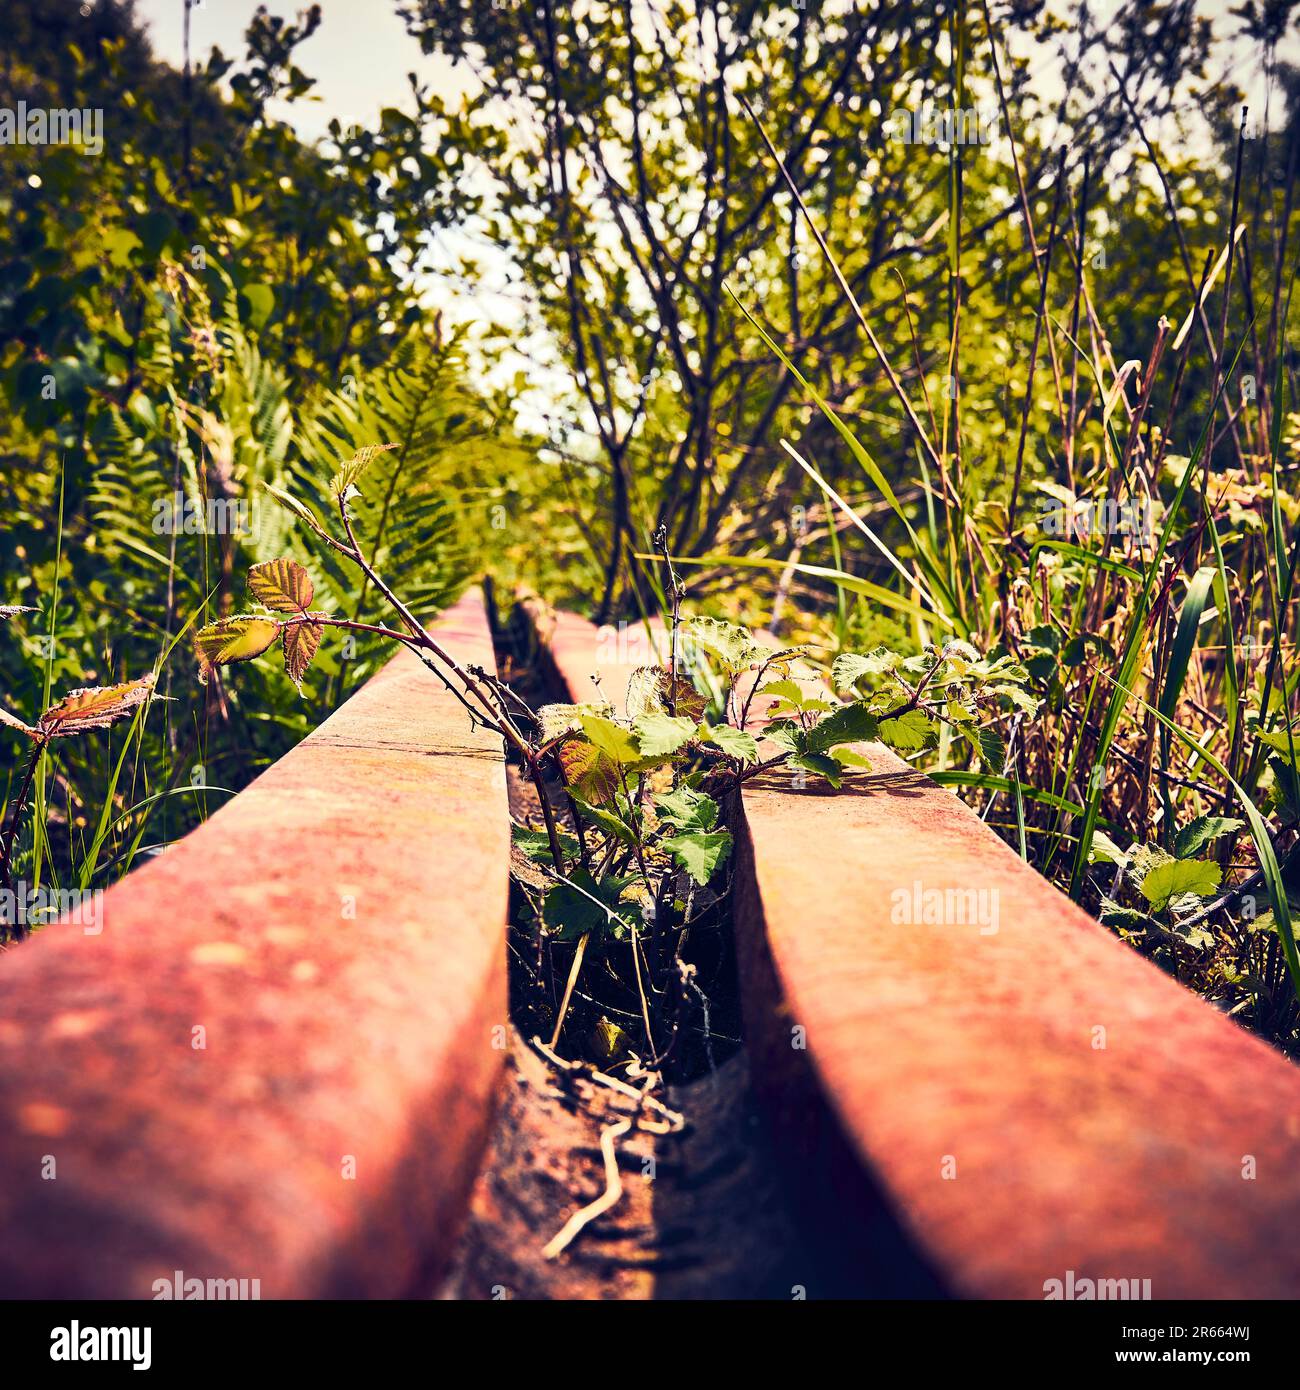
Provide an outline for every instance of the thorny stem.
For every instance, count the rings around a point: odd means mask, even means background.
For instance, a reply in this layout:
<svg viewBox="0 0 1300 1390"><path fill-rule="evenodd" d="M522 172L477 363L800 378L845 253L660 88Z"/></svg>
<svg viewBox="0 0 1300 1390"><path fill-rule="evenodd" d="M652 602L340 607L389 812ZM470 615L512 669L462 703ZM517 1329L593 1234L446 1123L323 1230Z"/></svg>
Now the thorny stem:
<svg viewBox="0 0 1300 1390"><path fill-rule="evenodd" d="M358 540L343 495L336 499L347 542L345 546L312 522L312 530L329 545L357 565L369 582L373 584L409 629L409 636L385 627L339 619L319 620L330 626L368 632L394 639L408 646L467 710L473 722L491 727L516 748L537 791L547 831L550 850L557 870L562 874L565 866L557 830L540 766L540 756L515 725L501 696L481 682L438 643L378 572L373 562L367 559ZM463 689L458 689L448 677L447 669L456 676ZM290 623L314 621L306 616Z"/></svg>

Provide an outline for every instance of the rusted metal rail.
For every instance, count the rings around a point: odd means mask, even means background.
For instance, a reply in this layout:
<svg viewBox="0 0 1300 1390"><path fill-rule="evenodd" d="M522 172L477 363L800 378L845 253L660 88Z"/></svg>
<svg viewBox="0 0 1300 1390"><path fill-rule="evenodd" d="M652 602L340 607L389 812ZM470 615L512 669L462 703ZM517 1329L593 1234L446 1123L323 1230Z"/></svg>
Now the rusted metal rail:
<svg viewBox="0 0 1300 1390"><path fill-rule="evenodd" d="M746 785L736 864L736 922L752 1071L765 1090L778 1143L789 1160L792 1191L848 1266L871 1267L872 1288L1040 1299L1089 1288L1157 1298L1296 1297L1300 1292L1300 1129L1300 1069L1160 972L1087 916L1017 857L969 808L882 747L870 746L874 772L853 777L838 795L776 771ZM605 697L620 705L632 669L655 656L641 629L603 630L561 614L551 641L552 658L575 698L591 699L593 672ZM910 1248L888 1239L894 1219Z"/></svg>
<svg viewBox="0 0 1300 1390"><path fill-rule="evenodd" d="M409 652L401 652L320 727L188 837L105 894L102 933L59 923L8 953L0 966L0 1295L151 1298L160 1280L257 1280L261 1297L393 1296L428 1286L449 1253L491 1117L507 1032L504 932L507 906L508 821L501 740L471 728L462 708ZM443 618L438 631L463 660L492 667L492 646L481 597L472 593Z"/></svg>

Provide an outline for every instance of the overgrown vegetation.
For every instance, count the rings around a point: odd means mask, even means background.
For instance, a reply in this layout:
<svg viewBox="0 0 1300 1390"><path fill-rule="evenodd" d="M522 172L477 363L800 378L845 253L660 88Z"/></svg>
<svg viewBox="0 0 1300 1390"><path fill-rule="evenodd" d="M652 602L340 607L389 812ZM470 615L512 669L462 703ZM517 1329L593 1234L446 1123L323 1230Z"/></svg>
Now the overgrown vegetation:
<svg viewBox="0 0 1300 1390"><path fill-rule="evenodd" d="M478 84L463 103L414 81L403 108L307 147L268 112L311 91L299 54L321 19L254 17L242 61L214 53L182 75L153 59L126 4L96 4L87 17L16 3L0 102L113 109L112 137L92 166L76 146L5 146L0 162L0 386L6 403L1 558L13 614L0 634L4 705L25 723L70 687L115 687L153 673L161 701L99 737L46 743L9 769L6 858L28 878L98 886L186 830L346 696L394 638L432 656L415 630L480 572L613 622L689 610L660 674L646 676L633 706L529 715L484 672L477 709L536 771L555 825L518 845L530 952L545 935L611 958L611 997L536 993L538 1031L571 1029L584 1050L606 1017L606 1045L662 1058L698 1004L677 963L676 938L703 930L725 878L730 796L755 767L742 701L767 635L786 652L766 675L782 760L839 778L848 745L878 736L974 804L1029 862L1161 966L1281 1047L1300 1049L1300 967L1290 915L1300 896L1300 773L1294 725L1300 437L1290 319L1300 126L1288 53L1295 6L1124 3L1104 24L1085 6L812 3L400 4L396 7L424 49L464 65ZM454 332L421 302L422 251L450 226L506 262L525 309L510 331ZM175 654L202 627L216 658L287 638L285 675L265 663L205 687ZM240 617L246 570L300 598L294 609ZM327 480L364 456L365 493L340 501ZM559 775L580 751L616 776L611 787ZM1264 93L1243 120L1232 64ZM663 1014L641 1018L637 964ZM834 707L807 684L815 668L840 692ZM312 523L264 501L294 496ZM562 905L598 924L576 936ZM322 539L325 514L352 529Z"/></svg>
<svg viewBox="0 0 1300 1390"><path fill-rule="evenodd" d="M708 617L681 618L675 600L663 661L634 671L622 711L603 701L544 705L534 713L493 673L463 663L432 634L358 541L354 518L381 458L399 446L370 444L341 465L327 484L335 530L295 493L272 489L275 500L305 527L321 555L335 555L354 567L389 607L398 627L341 618L313 607L317 591L306 566L288 557L252 566L247 575L250 610L206 624L193 638L204 682L219 668L252 660L279 644L285 672L299 689L327 631L361 632L409 647L464 706L474 724L497 732L520 761L537 793L538 824L515 826L515 877L528 907L519 924L526 954L536 962L528 998L517 1002L517 1015L546 1019L552 1050L560 1043L583 971L598 992L635 999L642 1031L635 1036L599 1009L576 1031L578 1052L600 1063L635 1053L644 1071L691 1071L698 1063L675 1057L684 1022L699 1010L694 1028L710 1064L709 1001L685 952L692 933L713 932L729 954L727 892L737 794L746 779L785 765L839 787L849 769L870 770L870 761L849 745L876 741L910 751L931 744L943 726L998 763L1005 750L981 713L1010 703L1033 712L1023 686L1029 674L1008 657L984 661L968 643L952 640L908 658L884 648L837 658L833 680L843 699L793 678L799 648L774 648L741 627ZM574 946L563 981L556 974L559 942ZM660 531L669 593L681 593ZM557 777L563 804L554 805L548 772Z"/></svg>

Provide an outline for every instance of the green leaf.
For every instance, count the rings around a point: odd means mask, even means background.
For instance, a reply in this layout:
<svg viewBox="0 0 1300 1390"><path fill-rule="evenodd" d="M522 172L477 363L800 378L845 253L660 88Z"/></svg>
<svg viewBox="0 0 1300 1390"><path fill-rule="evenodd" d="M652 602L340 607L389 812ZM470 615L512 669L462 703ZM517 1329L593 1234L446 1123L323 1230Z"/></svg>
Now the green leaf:
<svg viewBox="0 0 1300 1390"><path fill-rule="evenodd" d="M513 823L511 829L512 841L530 861L551 866L555 865L551 853L549 836L545 830L535 830ZM575 856L579 851L579 842L575 837L561 833L557 836L563 856Z"/></svg>
<svg viewBox="0 0 1300 1390"><path fill-rule="evenodd" d="M877 718L862 703L845 704L825 716L809 731L806 746L810 753L825 753L840 744L874 741L879 736L879 724Z"/></svg>
<svg viewBox="0 0 1300 1390"><path fill-rule="evenodd" d="M1157 865L1141 880L1140 891L1155 911L1163 911L1173 897L1189 893L1202 897L1209 897L1218 889L1221 878L1221 867L1212 861L1196 860L1177 860Z"/></svg>
<svg viewBox="0 0 1300 1390"><path fill-rule="evenodd" d="M743 627L706 617L692 617L681 624L681 633L687 640L711 655L732 674L767 656L767 649L754 641L751 633Z"/></svg>
<svg viewBox="0 0 1300 1390"><path fill-rule="evenodd" d="M610 709L609 705L592 702L578 704L554 703L542 705L537 712L542 743L549 743L565 734L582 734L581 720L584 715L606 715Z"/></svg>
<svg viewBox="0 0 1300 1390"><path fill-rule="evenodd" d="M638 919L639 912L635 905L621 902L621 894L634 879L626 877L611 876L598 883L586 869L577 869L564 882L555 884L543 902L543 922L552 935L559 940L572 940L589 933L601 934L608 928L619 934Z"/></svg>
<svg viewBox="0 0 1300 1390"><path fill-rule="evenodd" d="M1214 816L1198 816L1178 833L1173 847L1177 859L1190 859L1216 839L1244 828L1245 822L1237 818Z"/></svg>
<svg viewBox="0 0 1300 1390"><path fill-rule="evenodd" d="M1094 836L1089 858L1089 863L1106 862L1124 869L1128 864L1129 857L1105 832L1098 830Z"/></svg>
<svg viewBox="0 0 1300 1390"><path fill-rule="evenodd" d="M1148 928L1157 925L1148 915L1121 905L1103 896L1099 918L1103 925L1130 931L1144 931Z"/></svg>
<svg viewBox="0 0 1300 1390"><path fill-rule="evenodd" d="M642 753L632 732L608 718L596 715L582 715L580 721L583 732L593 746L608 757L621 764L634 764L642 760Z"/></svg>
<svg viewBox="0 0 1300 1390"><path fill-rule="evenodd" d="M620 815L589 803L574 792L573 799L580 814L608 834L629 846L635 846L637 842L636 831Z"/></svg>
<svg viewBox="0 0 1300 1390"><path fill-rule="evenodd" d="M922 749L933 744L936 733L935 724L920 710L911 710L897 717L881 720L879 727L879 738L891 748L908 751Z"/></svg>
<svg viewBox="0 0 1300 1390"><path fill-rule="evenodd" d="M855 768L867 771L871 771L872 765L870 759L857 752L845 747L836 747L831 752L832 758L844 768Z"/></svg>
<svg viewBox="0 0 1300 1390"><path fill-rule="evenodd" d="M623 1028L602 1015L594 1027L590 1036L591 1046L604 1063L614 1062L627 1055L631 1046L631 1037Z"/></svg>
<svg viewBox="0 0 1300 1390"><path fill-rule="evenodd" d="M786 701L793 705L797 709L802 709L805 693L802 687L795 681L791 679L778 679L765 685L756 692L757 696L767 696Z"/></svg>
<svg viewBox="0 0 1300 1390"><path fill-rule="evenodd" d="M676 714L698 721L703 715L708 700L686 679L679 674L674 681L669 670L662 666L648 666L637 667L629 678L625 702L628 718L633 721L647 713L667 713L670 700Z"/></svg>
<svg viewBox="0 0 1300 1390"><path fill-rule="evenodd" d="M355 453L352 459L342 464L338 472L331 480L330 491L337 498L341 498L352 487L357 486L361 478L376 458L385 452L398 448L398 443L364 446Z"/></svg>
<svg viewBox="0 0 1300 1390"><path fill-rule="evenodd" d="M728 831L707 831L684 832L660 841L660 847L670 853L677 864L699 885L705 885L728 856L732 845L732 836Z"/></svg>
<svg viewBox="0 0 1300 1390"><path fill-rule="evenodd" d="M200 661L200 683L205 682L212 669L216 666L253 659L267 650L279 635L280 627L275 620L254 615L237 615L219 620L200 629L194 636L195 649Z"/></svg>
<svg viewBox="0 0 1300 1390"><path fill-rule="evenodd" d="M640 755L645 758L659 758L670 757L687 744L696 734L696 724L691 719L671 716L660 711L650 711L637 717L633 722L633 728L639 745Z"/></svg>
<svg viewBox="0 0 1300 1390"><path fill-rule="evenodd" d="M710 726L702 726L704 730L702 737L719 748L727 755L737 760L744 766L758 761L758 747L754 735L726 724L719 724Z"/></svg>
<svg viewBox="0 0 1300 1390"><path fill-rule="evenodd" d="M274 294L270 286L263 283L246 284L240 291L240 297L247 302L249 310L249 322L254 329L261 329L274 309Z"/></svg>
<svg viewBox="0 0 1300 1390"><path fill-rule="evenodd" d="M1006 766L1007 756L1007 746L998 731L991 726L985 726L977 730L976 735L981 760L985 767L997 774L1002 774Z"/></svg>
<svg viewBox="0 0 1300 1390"><path fill-rule="evenodd" d="M792 720L781 718L766 723L762 730L763 737L790 752L802 752L806 745L806 737L801 727Z"/></svg>
<svg viewBox="0 0 1300 1390"><path fill-rule="evenodd" d="M832 787L838 790L842 785L842 768L839 762L833 757L821 754L805 753L794 753L787 760L789 766L809 771L824 778Z"/></svg>
<svg viewBox="0 0 1300 1390"><path fill-rule="evenodd" d="M286 490L268 483L262 482L262 489L279 505L313 527L319 527L318 520L312 511L303 503Z"/></svg>
<svg viewBox="0 0 1300 1390"><path fill-rule="evenodd" d="M881 646L866 654L844 653L835 659L831 669L832 683L837 690L852 691L863 677L884 675L897 669L903 659L899 654Z"/></svg>
<svg viewBox="0 0 1300 1390"><path fill-rule="evenodd" d="M1280 730L1261 730L1257 729L1255 734L1257 741L1290 757L1293 742L1298 755L1300 755L1300 730L1290 733L1284 728Z"/></svg>
<svg viewBox="0 0 1300 1390"><path fill-rule="evenodd" d="M659 820L679 830L711 830L716 825L719 809L715 800L706 794L682 786L674 791L654 797L653 803Z"/></svg>

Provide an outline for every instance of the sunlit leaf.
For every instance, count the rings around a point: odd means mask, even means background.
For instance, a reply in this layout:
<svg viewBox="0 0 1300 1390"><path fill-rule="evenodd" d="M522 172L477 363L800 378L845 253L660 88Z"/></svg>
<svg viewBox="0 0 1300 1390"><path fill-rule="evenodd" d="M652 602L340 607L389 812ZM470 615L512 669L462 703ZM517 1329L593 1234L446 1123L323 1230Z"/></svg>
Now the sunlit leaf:
<svg viewBox="0 0 1300 1390"><path fill-rule="evenodd" d="M758 760L758 747L754 736L746 731L737 729L727 724L705 726L704 738L721 749L725 753L745 766Z"/></svg>
<svg viewBox="0 0 1300 1390"><path fill-rule="evenodd" d="M1219 887L1222 872L1218 863L1204 860L1173 860L1154 867L1141 881L1140 890L1155 911L1163 911L1173 897L1191 893L1203 898L1212 895Z"/></svg>
<svg viewBox="0 0 1300 1390"><path fill-rule="evenodd" d="M650 711L634 719L633 727L642 758L657 758L670 757L686 745L697 734L697 726L691 719L671 716L661 711Z"/></svg>
<svg viewBox="0 0 1300 1390"><path fill-rule="evenodd" d="M1174 843L1174 854L1179 859L1190 859L1216 839L1244 828L1246 823L1239 818L1203 815L1195 818L1179 831Z"/></svg>
<svg viewBox="0 0 1300 1390"><path fill-rule="evenodd" d="M718 804L712 797L687 787L680 787L675 790L656 797L653 804L660 821L679 830L711 830L716 824L719 812Z"/></svg>
<svg viewBox="0 0 1300 1390"><path fill-rule="evenodd" d="M675 862L699 885L706 885L730 853L732 842L730 832L724 831L688 831L665 839L660 842L661 847L672 855Z"/></svg>
<svg viewBox="0 0 1300 1390"><path fill-rule="evenodd" d="M42 714L37 724L37 733L47 738L72 736L89 730L106 728L118 720L133 713L153 692L154 677L152 672L139 679L111 686L84 688L69 692Z"/></svg>
<svg viewBox="0 0 1300 1390"><path fill-rule="evenodd" d="M363 446L355 454L352 459L343 464L330 482L330 491L337 498L341 498L351 488L356 487L366 471L377 457L386 452L401 447L396 443Z"/></svg>
<svg viewBox="0 0 1300 1390"><path fill-rule="evenodd" d="M293 559L281 558L252 566L248 572L247 587L253 598L275 611L290 613L305 612L314 598L314 586L306 569Z"/></svg>
<svg viewBox="0 0 1300 1390"><path fill-rule="evenodd" d="M324 629L319 622L291 622L284 625L282 645L286 672L301 694L303 677L319 647Z"/></svg>
<svg viewBox="0 0 1300 1390"><path fill-rule="evenodd" d="M279 635L280 627L275 620L254 615L237 615L219 620L200 629L194 636L195 649L200 661L200 682L205 681L215 666L253 659L267 650Z"/></svg>

